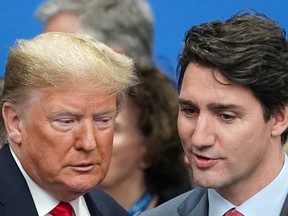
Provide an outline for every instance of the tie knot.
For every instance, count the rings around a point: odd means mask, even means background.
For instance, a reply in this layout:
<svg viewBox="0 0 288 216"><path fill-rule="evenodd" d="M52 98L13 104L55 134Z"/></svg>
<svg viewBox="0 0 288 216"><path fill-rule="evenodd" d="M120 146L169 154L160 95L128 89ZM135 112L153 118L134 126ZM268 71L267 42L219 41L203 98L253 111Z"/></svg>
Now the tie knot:
<svg viewBox="0 0 288 216"><path fill-rule="evenodd" d="M73 211L73 207L68 203L64 202L60 202L55 208L51 210L50 214L52 214L52 216L72 216Z"/></svg>
<svg viewBox="0 0 288 216"><path fill-rule="evenodd" d="M234 209L231 209L225 213L224 216L245 216L239 212L238 211Z"/></svg>

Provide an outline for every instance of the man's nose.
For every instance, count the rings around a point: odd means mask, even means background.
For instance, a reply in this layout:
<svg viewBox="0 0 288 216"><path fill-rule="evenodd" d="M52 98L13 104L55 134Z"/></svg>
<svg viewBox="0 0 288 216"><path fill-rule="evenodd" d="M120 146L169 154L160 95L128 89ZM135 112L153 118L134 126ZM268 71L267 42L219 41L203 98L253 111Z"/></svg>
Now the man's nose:
<svg viewBox="0 0 288 216"><path fill-rule="evenodd" d="M198 117L195 122L195 126L193 131L191 140L194 147L201 148L213 145L215 141L215 135L216 129L215 131L214 121L212 117L205 113L200 113Z"/></svg>
<svg viewBox="0 0 288 216"><path fill-rule="evenodd" d="M90 122L86 121L87 122L83 122L78 131L78 139L76 143L76 147L77 149L81 149L86 151L90 151L96 148L97 144L96 139L97 134L97 130L95 129L94 122Z"/></svg>

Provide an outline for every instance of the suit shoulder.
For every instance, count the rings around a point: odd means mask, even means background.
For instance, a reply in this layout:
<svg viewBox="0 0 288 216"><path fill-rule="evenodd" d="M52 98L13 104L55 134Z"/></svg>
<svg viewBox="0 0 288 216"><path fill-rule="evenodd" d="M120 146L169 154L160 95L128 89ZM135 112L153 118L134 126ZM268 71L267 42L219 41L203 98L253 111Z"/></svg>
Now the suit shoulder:
<svg viewBox="0 0 288 216"><path fill-rule="evenodd" d="M189 191L176 197L154 208L135 215L136 216L158 216L164 213L166 213L163 215L175 216L173 215L178 215L177 211L177 207L191 194L191 191Z"/></svg>
<svg viewBox="0 0 288 216"><path fill-rule="evenodd" d="M164 203L159 206L141 213L139 213L134 216L157 216L161 215L178 216L178 207L182 208L191 203L191 201L198 200L202 197L206 190L207 189L198 188L193 190L192 190L178 196Z"/></svg>

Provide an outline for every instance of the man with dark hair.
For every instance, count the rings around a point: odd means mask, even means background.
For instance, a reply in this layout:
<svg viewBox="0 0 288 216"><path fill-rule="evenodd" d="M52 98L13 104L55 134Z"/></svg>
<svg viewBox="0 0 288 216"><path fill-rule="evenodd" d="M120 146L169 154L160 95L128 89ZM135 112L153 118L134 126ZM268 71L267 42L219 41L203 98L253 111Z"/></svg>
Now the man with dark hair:
<svg viewBox="0 0 288 216"><path fill-rule="evenodd" d="M225 21L215 21L192 27L185 35L185 44L179 60L179 78L178 82L179 98L178 129L185 153L190 163L193 173L193 181L200 187L171 200L155 209L139 215L148 216L158 215L181 216L221 216L240 215L251 216L258 215L265 216L288 215L288 201L287 197L288 189L288 159L282 147L286 140L288 121L288 48L284 30L273 21L264 15L249 11L240 13Z"/></svg>

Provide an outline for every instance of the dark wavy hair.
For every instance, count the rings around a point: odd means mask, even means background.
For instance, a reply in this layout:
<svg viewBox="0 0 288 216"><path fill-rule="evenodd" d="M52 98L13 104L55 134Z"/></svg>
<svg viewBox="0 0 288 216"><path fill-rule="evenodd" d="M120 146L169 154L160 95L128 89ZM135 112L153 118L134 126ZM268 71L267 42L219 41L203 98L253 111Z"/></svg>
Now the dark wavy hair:
<svg viewBox="0 0 288 216"><path fill-rule="evenodd" d="M177 90L175 83L169 78L161 72L156 69L140 71L141 83L132 87L129 94L129 97L138 108L140 111L138 122L138 128L147 140L148 150L146 155L146 159L149 165L144 172L146 187L147 185L149 191L167 199L171 198L183 192L190 187L189 178L184 163L182 146L178 135L177 124L178 107Z"/></svg>
<svg viewBox="0 0 288 216"><path fill-rule="evenodd" d="M178 66L178 90L180 90L186 68L190 62L196 62L208 66L215 67L220 70L221 74L233 83L249 89L261 104L265 121L268 121L271 115L278 111L283 109L288 103L288 53L286 35L286 31L274 21L264 15L252 10L239 12L239 13L226 21L215 21L195 26L188 30L185 35L185 45L179 57ZM281 135L283 145L287 138L287 130Z"/></svg>

